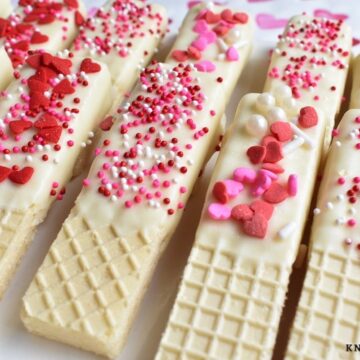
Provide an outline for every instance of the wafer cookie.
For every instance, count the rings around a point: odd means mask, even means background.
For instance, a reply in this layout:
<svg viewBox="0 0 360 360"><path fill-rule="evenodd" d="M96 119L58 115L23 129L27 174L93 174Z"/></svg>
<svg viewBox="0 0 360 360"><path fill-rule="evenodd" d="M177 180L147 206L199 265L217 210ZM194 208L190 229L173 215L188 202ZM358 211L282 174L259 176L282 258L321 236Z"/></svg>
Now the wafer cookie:
<svg viewBox="0 0 360 360"><path fill-rule="evenodd" d="M8 18L0 18L0 61L1 65L0 80L0 90L4 90L14 77L14 68L15 70L15 77L18 76L16 70L19 66L23 64L28 55L29 51L41 49L55 53L55 52L69 48L77 34L79 24L85 13L85 8L80 0L21 0L15 10L10 14Z"/></svg>
<svg viewBox="0 0 360 360"><path fill-rule="evenodd" d="M179 38L186 37L181 46L176 41L167 64L155 64L142 71L139 82L127 103L121 108L112 128L105 134L81 194L23 299L22 319L26 327L32 332L110 357L115 357L124 345L126 337L160 256L180 220L183 209L208 152L218 134L218 127L234 85L241 72L250 51L251 37L251 25L246 14L236 13L223 7L199 5L191 9L179 34ZM222 38L230 47L240 37L247 41L247 45L227 51L233 54L227 58L223 48L216 42ZM227 25L229 33L238 30L228 38L221 30L212 30L221 23ZM199 46L198 52L189 47ZM231 68L231 73L223 69Z"/></svg>
<svg viewBox="0 0 360 360"><path fill-rule="evenodd" d="M327 127L324 144L324 153L325 155L330 144L332 132L335 122L335 117L340 108L351 55L352 37L350 27L341 20L332 20L301 15L293 17L289 22L273 53L265 85L265 91L275 94L280 94L284 99L284 108L290 114L296 113L303 104L315 107L323 112L327 119Z"/></svg>
<svg viewBox="0 0 360 360"><path fill-rule="evenodd" d="M351 98L350 105L350 109L360 109L360 55L359 55L354 59L353 64L353 72Z"/></svg>
<svg viewBox="0 0 360 360"><path fill-rule="evenodd" d="M91 140L92 130L106 113L111 105L111 79L106 66L88 59L81 60L72 58L72 53L56 56L41 52L29 57L19 73L19 78L11 84L3 94L0 104L0 224L0 296L3 294L16 266L26 249L38 224L42 222L52 202L56 199L61 200L65 191L64 187L71 176L78 155L87 140Z"/></svg>

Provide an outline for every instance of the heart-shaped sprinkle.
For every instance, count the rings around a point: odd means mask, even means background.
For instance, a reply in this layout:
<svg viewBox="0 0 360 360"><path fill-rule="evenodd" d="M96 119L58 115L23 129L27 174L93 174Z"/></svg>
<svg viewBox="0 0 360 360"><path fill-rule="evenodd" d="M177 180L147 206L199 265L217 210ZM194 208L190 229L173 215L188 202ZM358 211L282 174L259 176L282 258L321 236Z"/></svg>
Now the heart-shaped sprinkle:
<svg viewBox="0 0 360 360"><path fill-rule="evenodd" d="M188 53L189 57L196 60L200 60L202 56L201 55L200 51L195 47L193 46L189 46L187 53Z"/></svg>
<svg viewBox="0 0 360 360"><path fill-rule="evenodd" d="M297 175L293 174L291 174L288 179L288 194L291 196L296 196L296 195L298 191L298 182Z"/></svg>
<svg viewBox="0 0 360 360"><path fill-rule="evenodd" d="M228 23L233 24L234 22L233 14L231 10L229 9L224 9L221 13L221 19Z"/></svg>
<svg viewBox="0 0 360 360"><path fill-rule="evenodd" d="M3 166L0 166L0 183L4 181L4 180L8 178L8 177L12 171L12 170L13 169L9 168Z"/></svg>
<svg viewBox="0 0 360 360"><path fill-rule="evenodd" d="M216 25L213 30L219 37L223 37L228 33L230 29L229 27L224 25L220 23L221 24Z"/></svg>
<svg viewBox="0 0 360 360"><path fill-rule="evenodd" d="M268 176L265 172L261 172L259 171L255 180L252 186L251 193L255 196L259 196L263 194L266 190L270 188L272 181L271 177Z"/></svg>
<svg viewBox="0 0 360 360"><path fill-rule="evenodd" d="M216 70L216 67L214 63L210 61L206 60L204 60L195 64L195 68L200 72L212 72Z"/></svg>
<svg viewBox="0 0 360 360"><path fill-rule="evenodd" d="M66 95L69 94L73 94L75 91L74 87L73 87L68 79L64 79L54 87L53 91L57 93Z"/></svg>
<svg viewBox="0 0 360 360"><path fill-rule="evenodd" d="M40 67L42 60L42 55L38 54L30 56L26 59L26 64L27 64L31 67L35 69L38 69Z"/></svg>
<svg viewBox="0 0 360 360"><path fill-rule="evenodd" d="M257 200L253 202L252 202L250 206L250 207L255 213L256 214L260 214L266 218L268 220L271 218L274 210L274 206L273 205L261 200Z"/></svg>
<svg viewBox="0 0 360 360"><path fill-rule="evenodd" d="M17 42L18 43L12 45L12 48L16 50L21 50L19 51L27 52L29 49L29 42L27 41L21 41Z"/></svg>
<svg viewBox="0 0 360 360"><path fill-rule="evenodd" d="M77 8L79 7L78 1L76 0L64 0L64 3L68 6L72 8L78 9Z"/></svg>
<svg viewBox="0 0 360 360"><path fill-rule="evenodd" d="M197 21L196 22L194 28L193 26L193 31L197 33L201 34L205 32L209 31L209 28L205 20L199 20Z"/></svg>
<svg viewBox="0 0 360 360"><path fill-rule="evenodd" d="M17 171L12 171L9 175L9 179L14 183L21 185L26 184L31 178L34 172L34 169L31 167L25 167L21 170Z"/></svg>
<svg viewBox="0 0 360 360"><path fill-rule="evenodd" d="M247 155L249 159L252 164L258 164L264 161L266 154L266 149L264 146L260 146L256 145L257 146L251 146L247 151Z"/></svg>
<svg viewBox="0 0 360 360"><path fill-rule="evenodd" d="M205 50L208 45L207 39L203 36L198 36L197 39L192 42L192 46L201 51Z"/></svg>
<svg viewBox="0 0 360 360"><path fill-rule="evenodd" d="M241 204L234 206L232 210L231 211L231 217L235 220L240 221L244 221L249 220L252 218L253 214L253 212L248 205L244 204Z"/></svg>
<svg viewBox="0 0 360 360"><path fill-rule="evenodd" d="M39 33L41 32L35 31L33 35L30 42L32 43L30 44L39 44L47 42L49 39L50 38L46 35Z"/></svg>
<svg viewBox="0 0 360 360"><path fill-rule="evenodd" d="M262 170L259 170L259 174L263 174L268 177L273 181L275 181L279 178L278 177L274 172L264 169L260 169Z"/></svg>
<svg viewBox="0 0 360 360"><path fill-rule="evenodd" d="M300 110L300 114L298 120L300 126L304 128L310 128L317 125L318 121L318 115L314 107L308 106L304 107Z"/></svg>
<svg viewBox="0 0 360 360"><path fill-rule="evenodd" d="M229 196L225 182L221 181L217 182L216 182L213 188L213 196L219 201L224 204L228 202L229 200Z"/></svg>
<svg viewBox="0 0 360 360"><path fill-rule="evenodd" d="M270 130L277 140L281 141L279 142L284 142L289 141L291 140L293 136L293 132L291 127L289 123L287 122L277 121L273 123L272 123L270 127Z"/></svg>
<svg viewBox="0 0 360 360"><path fill-rule="evenodd" d="M284 170L280 165L271 163L263 163L262 165L262 169L270 171L276 174L280 174L284 172Z"/></svg>
<svg viewBox="0 0 360 360"><path fill-rule="evenodd" d="M279 18L281 19L279 19L275 17L271 14L263 13L261 13L256 16L256 22L258 26L262 29L271 29L282 28L287 25L288 20L286 19Z"/></svg>
<svg viewBox="0 0 360 360"><path fill-rule="evenodd" d="M58 123L56 118L48 114L44 114L41 118L34 123L34 127L38 129L42 129L56 127L58 126Z"/></svg>
<svg viewBox="0 0 360 360"><path fill-rule="evenodd" d="M42 93L46 91L50 88L50 85L48 83L44 82L34 79L29 79L28 81L28 85L30 92L42 92Z"/></svg>
<svg viewBox="0 0 360 360"><path fill-rule="evenodd" d="M86 73L96 73L100 71L101 70L101 66L97 63L94 62L90 59L88 58L83 60L80 67L80 71L82 71Z"/></svg>
<svg viewBox="0 0 360 360"><path fill-rule="evenodd" d="M45 25L45 24L49 24L53 23L56 19L55 15L48 13L50 14L47 14L43 16L38 19L38 24Z"/></svg>
<svg viewBox="0 0 360 360"><path fill-rule="evenodd" d="M228 180L230 179L223 181L226 187L227 195L228 193L229 197L236 197L244 188L244 186L239 182L232 180Z"/></svg>
<svg viewBox="0 0 360 360"><path fill-rule="evenodd" d="M114 119L112 115L108 116L101 122L100 126L101 130L105 131L109 131L112 127L114 122Z"/></svg>
<svg viewBox="0 0 360 360"><path fill-rule="evenodd" d="M36 91L32 93L30 99L30 109L33 110L37 110L42 107L45 108L46 108L49 106L50 102L49 98L45 97L45 96L43 93Z"/></svg>
<svg viewBox="0 0 360 360"><path fill-rule="evenodd" d="M216 203L212 203L208 208L208 212L211 218L215 220L226 220L230 218L231 216L231 210L228 206L221 204Z"/></svg>
<svg viewBox="0 0 360 360"><path fill-rule="evenodd" d="M273 141L277 142L279 140L273 136L268 135L268 136L263 137L263 139L261 141L261 145L266 147L269 143Z"/></svg>
<svg viewBox="0 0 360 360"><path fill-rule="evenodd" d="M22 133L33 126L32 122L24 120L14 120L16 121L12 121L9 123L9 127L11 131L14 135L18 135Z"/></svg>
<svg viewBox="0 0 360 360"><path fill-rule="evenodd" d="M281 160L283 157L281 144L279 142L275 141L270 141L266 146L266 155L263 161L265 162L274 163L275 163Z"/></svg>
<svg viewBox="0 0 360 360"><path fill-rule="evenodd" d="M249 17L246 13L240 12L236 12L238 13L235 13L233 17L235 21L241 24L246 24L248 21Z"/></svg>
<svg viewBox="0 0 360 360"><path fill-rule="evenodd" d="M174 59L179 62L183 62L188 60L188 56L186 52L182 50L174 50L171 55L173 59Z"/></svg>
<svg viewBox="0 0 360 360"><path fill-rule="evenodd" d="M226 59L229 61L238 61L239 59L239 54L236 48L234 47L229 47L227 51L226 52Z"/></svg>
<svg viewBox="0 0 360 360"><path fill-rule="evenodd" d="M75 20L75 24L78 26L80 26L84 24L85 20L82 14L78 11L76 11L74 16Z"/></svg>
<svg viewBox="0 0 360 360"><path fill-rule="evenodd" d="M51 59L51 65L54 70L64 75L69 75L71 72L70 68L71 70L72 63L71 61L67 59L63 59L58 57L52 56ZM97 65L100 67L100 65L96 64ZM83 61L84 62L86 59Z"/></svg>
<svg viewBox="0 0 360 360"><path fill-rule="evenodd" d="M209 10L208 10L205 15L205 19L208 24L214 24L220 21L221 17L219 14L216 14Z"/></svg>
<svg viewBox="0 0 360 360"><path fill-rule="evenodd" d="M38 133L38 135L48 142L53 143L57 143L59 140L61 136L62 132L62 127L60 126L55 126L57 127L45 128L41 129Z"/></svg>
<svg viewBox="0 0 360 360"><path fill-rule="evenodd" d="M243 224L243 231L248 235L252 237L260 238L261 239L265 238L267 230L268 225L268 221L267 220L263 215L255 213L253 217L249 220L244 221Z"/></svg>
<svg viewBox="0 0 360 360"><path fill-rule="evenodd" d="M238 182L250 184L254 182L256 178L257 174L258 173L254 170L249 168L241 167L234 170L233 176L234 180L238 181Z"/></svg>
<svg viewBox="0 0 360 360"><path fill-rule="evenodd" d="M215 43L217 39L217 35L212 31L207 31L209 32L205 32L201 35L205 38L206 38L207 43L210 44Z"/></svg>
<svg viewBox="0 0 360 360"><path fill-rule="evenodd" d="M288 196L287 190L281 185L279 183L273 182L275 183L272 183L269 189L264 193L263 198L266 202L273 204L279 203L285 200Z"/></svg>

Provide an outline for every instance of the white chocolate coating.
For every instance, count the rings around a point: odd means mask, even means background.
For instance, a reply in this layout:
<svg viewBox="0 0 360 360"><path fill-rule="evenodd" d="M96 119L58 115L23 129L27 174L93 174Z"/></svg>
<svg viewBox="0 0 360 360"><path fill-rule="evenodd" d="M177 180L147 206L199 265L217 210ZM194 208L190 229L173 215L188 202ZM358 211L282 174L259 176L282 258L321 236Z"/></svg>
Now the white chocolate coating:
<svg viewBox="0 0 360 360"><path fill-rule="evenodd" d="M4 18L8 16L10 13L12 8L10 0L2 0L0 4L0 17Z"/></svg>
<svg viewBox="0 0 360 360"><path fill-rule="evenodd" d="M274 213L269 221L267 233L263 241L246 235L241 230L240 224L233 220L212 220L208 213L209 204L216 202L212 193L215 182L225 179L230 179L235 169L240 167L253 168L246 155L247 148L258 143L260 138L248 134L245 128L248 120L253 114L259 114L257 103L258 94L249 94L242 99L234 120L226 134L223 146L213 173L193 249L182 280L177 298L161 343L156 359L164 360L172 356L178 359L195 354L201 359L212 358L271 358L289 277L305 224L318 166L325 125L324 117L320 114L318 126L305 130L317 145L314 149L303 145L284 157L279 164L286 170L279 178L285 180L288 174L297 174L299 179L298 194L275 206ZM234 200L230 200L229 206L248 203L251 198L246 188ZM266 115L265 110L260 115Z"/></svg>
<svg viewBox="0 0 360 360"><path fill-rule="evenodd" d="M360 109L360 55L358 55L353 61L353 67L352 88L350 105L350 109Z"/></svg>
<svg viewBox="0 0 360 360"><path fill-rule="evenodd" d="M358 216L360 209L358 195L355 191L353 196L347 193L357 182L356 178L360 175L359 152L356 148L360 116L360 110L349 110L344 116L338 128L340 134L335 137L330 148L317 202L314 220L312 227L308 268L287 351L287 359L321 358L325 360L341 358L345 355L345 344L358 344L360 339L360 328L358 320L360 284L359 277L360 269L359 246L359 223ZM353 226L349 223L352 219L356 222ZM355 199L354 203L350 201L351 196Z"/></svg>

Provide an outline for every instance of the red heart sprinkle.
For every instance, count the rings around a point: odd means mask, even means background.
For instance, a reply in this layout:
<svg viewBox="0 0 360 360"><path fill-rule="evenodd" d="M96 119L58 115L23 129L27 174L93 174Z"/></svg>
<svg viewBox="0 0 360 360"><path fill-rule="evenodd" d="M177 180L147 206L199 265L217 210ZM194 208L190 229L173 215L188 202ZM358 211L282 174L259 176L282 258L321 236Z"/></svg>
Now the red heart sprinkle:
<svg viewBox="0 0 360 360"><path fill-rule="evenodd" d="M41 107L48 107L50 103L50 100L46 97L45 97L43 93L36 91L32 93L30 99L30 109L32 110L36 110L40 108Z"/></svg>
<svg viewBox="0 0 360 360"><path fill-rule="evenodd" d="M188 60L188 56L186 52L181 50L174 50L172 53L172 58L179 62L183 62Z"/></svg>
<svg viewBox="0 0 360 360"><path fill-rule="evenodd" d="M219 14L216 14L209 10L208 10L205 15L205 19L208 24L214 24L220 21L221 17Z"/></svg>
<svg viewBox="0 0 360 360"><path fill-rule="evenodd" d="M245 13L239 12L234 14L234 20L239 23L242 24L246 24L248 22L249 16Z"/></svg>
<svg viewBox="0 0 360 360"><path fill-rule="evenodd" d="M273 205L261 200L257 200L253 202L252 202L250 206L250 208L256 213L254 214L259 214L263 215L268 221L270 219L273 213L274 207Z"/></svg>
<svg viewBox="0 0 360 360"><path fill-rule="evenodd" d="M230 9L226 9L221 12L221 19L227 22L232 24L233 22L234 24L234 20L232 11Z"/></svg>
<svg viewBox="0 0 360 360"><path fill-rule="evenodd" d="M266 148L263 146L253 146L247 149L247 155L252 164L258 164L264 161L266 154Z"/></svg>
<svg viewBox="0 0 360 360"><path fill-rule="evenodd" d="M3 166L0 166L0 183L4 181L9 176L12 171L12 170L13 169L9 168Z"/></svg>
<svg viewBox="0 0 360 360"><path fill-rule="evenodd" d="M216 183L215 184L213 188L213 194L215 198L219 201L224 204L228 202L229 200L229 196L227 192L226 184L223 182L220 181Z"/></svg>
<svg viewBox="0 0 360 360"><path fill-rule="evenodd" d="M55 15L51 14L48 14L42 17L38 20L38 24L48 24L53 23L56 19Z"/></svg>
<svg viewBox="0 0 360 360"><path fill-rule="evenodd" d="M62 59L58 57L52 57L51 64L55 71L56 71L65 75L69 75L71 71L70 70L72 63L70 60L66 59Z"/></svg>
<svg viewBox="0 0 360 360"><path fill-rule="evenodd" d="M31 167L26 167L21 170L17 171L12 171L9 176L9 179L14 183L22 185L27 183L31 178L34 172L34 169Z"/></svg>
<svg viewBox="0 0 360 360"><path fill-rule="evenodd" d="M42 56L42 64L46 66L50 66L52 62L53 58L53 56L52 55L48 53L44 53Z"/></svg>
<svg viewBox="0 0 360 360"><path fill-rule="evenodd" d="M54 117L48 114L44 114L41 118L34 123L34 127L38 129L43 129L57 127L58 125L57 119Z"/></svg>
<svg viewBox="0 0 360 360"><path fill-rule="evenodd" d="M64 94L73 94L75 91L74 87L73 87L68 79L64 79L58 84L54 87L53 91L57 93Z"/></svg>
<svg viewBox="0 0 360 360"><path fill-rule="evenodd" d="M78 11L76 11L75 14L75 24L78 26L80 26L84 24L85 20L82 14Z"/></svg>
<svg viewBox="0 0 360 360"><path fill-rule="evenodd" d="M266 155L264 159L264 162L275 163L281 160L283 157L281 144L279 142L275 141L270 141L266 146Z"/></svg>
<svg viewBox="0 0 360 360"><path fill-rule="evenodd" d="M255 213L253 217L250 220L244 221L243 226L243 231L248 235L252 237L256 237L262 239L266 236L267 229L268 225L268 221L267 220L263 215Z"/></svg>
<svg viewBox="0 0 360 360"><path fill-rule="evenodd" d="M306 128L310 128L317 125L318 121L318 115L314 107L308 106L307 107L303 107L300 111L300 115L298 121L301 127Z"/></svg>
<svg viewBox="0 0 360 360"><path fill-rule="evenodd" d="M12 121L9 123L9 127L13 134L18 135L22 133L26 130L32 127L32 122L24 120L14 120L16 121Z"/></svg>
<svg viewBox="0 0 360 360"><path fill-rule="evenodd" d="M187 52L190 57L196 60L200 60L202 56L201 57L201 52L196 48L193 46L189 46L188 50Z"/></svg>
<svg viewBox="0 0 360 360"><path fill-rule="evenodd" d="M82 71L86 73L96 73L100 71L101 70L101 66L98 63L92 62L92 60L88 58L83 60L80 67L80 71Z"/></svg>
<svg viewBox="0 0 360 360"><path fill-rule="evenodd" d="M31 39L31 43L34 44L39 44L47 42L49 39L49 37L47 35L41 34L42 33L35 31Z"/></svg>
<svg viewBox="0 0 360 360"><path fill-rule="evenodd" d="M284 170L280 165L271 163L263 163L262 165L262 169L270 171L276 174L279 174L284 172Z"/></svg>
<svg viewBox="0 0 360 360"><path fill-rule="evenodd" d="M268 190L264 193L263 198L266 202L273 204L276 204L281 202L285 200L288 196L287 190L281 185L279 183L273 182Z"/></svg>
<svg viewBox="0 0 360 360"><path fill-rule="evenodd" d="M41 63L41 55L39 54L35 54L37 55L30 56L26 59L26 63L31 67L35 69L38 69Z"/></svg>
<svg viewBox="0 0 360 360"><path fill-rule="evenodd" d="M114 122L114 120L113 116L108 116L101 122L100 126L101 130L105 131L109 131L112 127Z"/></svg>
<svg viewBox="0 0 360 360"><path fill-rule="evenodd" d="M78 8L79 6L78 1L76 0L64 0L64 3L68 6L74 8Z"/></svg>
<svg viewBox="0 0 360 360"><path fill-rule="evenodd" d="M244 204L239 204L232 208L231 215L234 220L240 221L244 221L249 220L252 218L253 214L253 212L248 205Z"/></svg>
<svg viewBox="0 0 360 360"><path fill-rule="evenodd" d="M267 135L269 136L265 136L263 139L262 138L261 145L266 147L270 142L275 141L277 142L278 141L277 138L276 138L273 136Z"/></svg>
<svg viewBox="0 0 360 360"><path fill-rule="evenodd" d="M57 127L45 128L41 129L38 133L38 135L42 137L45 140L52 143L57 143L59 140L61 136L62 132L62 127L60 126L55 126Z"/></svg>
<svg viewBox="0 0 360 360"><path fill-rule="evenodd" d="M12 45L12 48L18 50L20 50L26 52L29 50L29 42L27 41L20 41L17 43Z"/></svg>
<svg viewBox="0 0 360 360"><path fill-rule="evenodd" d="M213 30L217 35L221 37L226 35L229 31L231 29L227 26L221 25L223 24L219 24L215 26Z"/></svg>
<svg viewBox="0 0 360 360"><path fill-rule="evenodd" d="M30 91L31 92L36 92L34 91L42 92L42 93L46 91L50 88L50 85L45 82L40 81L33 78L32 78L30 79L29 79L27 84Z"/></svg>
<svg viewBox="0 0 360 360"><path fill-rule="evenodd" d="M291 140L293 136L293 132L289 123L287 122L277 121L270 125L270 130L272 133L276 138L278 140L281 142L285 142Z"/></svg>

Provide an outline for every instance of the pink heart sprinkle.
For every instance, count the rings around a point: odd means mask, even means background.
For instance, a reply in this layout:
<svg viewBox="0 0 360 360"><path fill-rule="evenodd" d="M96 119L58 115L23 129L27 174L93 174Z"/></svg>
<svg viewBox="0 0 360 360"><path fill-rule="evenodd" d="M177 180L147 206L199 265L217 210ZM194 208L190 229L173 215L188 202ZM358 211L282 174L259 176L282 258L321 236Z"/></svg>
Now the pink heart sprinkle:
<svg viewBox="0 0 360 360"><path fill-rule="evenodd" d="M201 51L205 50L208 45L207 39L203 36L200 36L190 44L193 46L200 51Z"/></svg>
<svg viewBox="0 0 360 360"><path fill-rule="evenodd" d="M201 20L197 20L195 26L193 27L193 31L200 34L207 32L208 32L209 28L206 21L202 19Z"/></svg>
<svg viewBox="0 0 360 360"><path fill-rule="evenodd" d="M333 13L325 9L317 9L315 10L314 11L314 16L317 17L321 17L336 20L344 20L348 19L349 16L345 14L335 13Z"/></svg>
<svg viewBox="0 0 360 360"><path fill-rule="evenodd" d="M289 176L288 180L287 189L288 187L288 192L290 196L296 196L298 190L298 186L297 175L293 174Z"/></svg>
<svg viewBox="0 0 360 360"><path fill-rule="evenodd" d="M263 171L261 169L258 173L253 185L252 191L253 195L257 196L261 195L268 189L269 189L272 183L272 178Z"/></svg>
<svg viewBox="0 0 360 360"><path fill-rule="evenodd" d="M236 48L234 47L230 47L226 52L226 59L229 61L238 61L239 59L239 54Z"/></svg>
<svg viewBox="0 0 360 360"><path fill-rule="evenodd" d="M244 186L239 182L232 180L228 180L230 179L223 181L226 187L226 191L229 196L231 197L235 197L243 190Z"/></svg>
<svg viewBox="0 0 360 360"><path fill-rule="evenodd" d="M233 176L234 180L235 180L242 183L252 183L255 181L257 174L255 170L249 168L241 167L239 168L238 168L234 171Z"/></svg>
<svg viewBox="0 0 360 360"><path fill-rule="evenodd" d="M217 38L217 36L215 32L211 31L208 31L201 34L206 38L206 39L208 43L208 44L212 44L212 43L216 42Z"/></svg>
<svg viewBox="0 0 360 360"><path fill-rule="evenodd" d="M261 172L265 174L266 176L270 177L273 181L278 179L278 175L277 175L271 171L265 169L262 169L258 171Z"/></svg>
<svg viewBox="0 0 360 360"><path fill-rule="evenodd" d="M215 220L226 220L230 218L231 216L231 208L225 205L217 203L212 203L208 208L208 212L211 218Z"/></svg>
<svg viewBox="0 0 360 360"><path fill-rule="evenodd" d="M216 70L216 67L214 63L210 61L206 60L204 60L199 62L194 65L197 70L201 72L212 72Z"/></svg>
<svg viewBox="0 0 360 360"><path fill-rule="evenodd" d="M287 19L280 19L276 18L271 14L263 13L261 13L256 16L256 21L258 25L261 29L275 29L285 27L288 21Z"/></svg>

